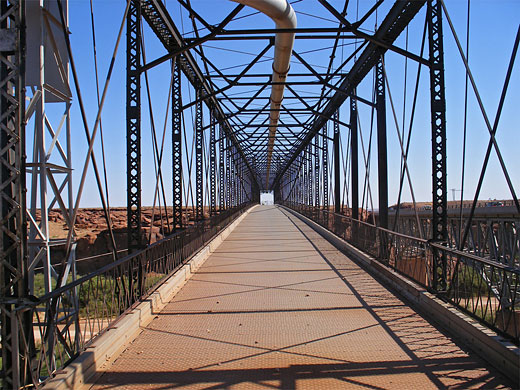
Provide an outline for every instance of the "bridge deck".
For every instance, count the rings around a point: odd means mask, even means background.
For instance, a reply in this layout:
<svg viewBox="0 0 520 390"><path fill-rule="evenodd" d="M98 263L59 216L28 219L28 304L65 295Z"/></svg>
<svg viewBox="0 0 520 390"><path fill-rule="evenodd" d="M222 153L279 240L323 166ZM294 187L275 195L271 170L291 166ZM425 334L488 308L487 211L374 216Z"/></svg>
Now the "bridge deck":
<svg viewBox="0 0 520 390"><path fill-rule="evenodd" d="M253 210L166 307L93 385L94 390L119 388L132 389L201 388L306 388L313 389L356 388L383 389L474 388L507 388L507 380L488 368L482 360L466 352L297 218L273 206L262 206Z"/></svg>

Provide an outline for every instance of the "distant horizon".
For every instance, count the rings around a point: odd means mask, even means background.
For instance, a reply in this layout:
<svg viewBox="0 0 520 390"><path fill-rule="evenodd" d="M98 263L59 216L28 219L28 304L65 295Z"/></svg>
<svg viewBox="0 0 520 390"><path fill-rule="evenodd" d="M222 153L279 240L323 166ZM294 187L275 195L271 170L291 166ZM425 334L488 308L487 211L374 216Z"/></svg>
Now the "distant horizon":
<svg viewBox="0 0 520 390"><path fill-rule="evenodd" d="M478 199L477 202L487 202L491 201L504 202L509 202L513 203L515 201L512 199ZM103 207L99 206L86 206L78 208L81 210L103 210ZM125 209L128 207L125 205L110 205L110 210L119 209ZM430 201L416 201L416 204L420 205L429 204L432 202ZM142 209L147 208L145 209L153 208L153 205L142 205L141 207ZM461 202L460 200L448 200L448 203L454 203L456 204ZM405 202L401 202L401 206L402 205L414 204L412 201L407 201ZM182 208L191 208L195 206L190 204L188 205L183 205ZM372 209L363 209L370 211L372 210L377 211L380 209L375 207ZM466 199L462 202L474 202L472 199ZM60 211L60 208L54 208L50 211ZM388 207L392 207L398 204L389 204ZM209 205L204 204L204 208L209 208ZM172 208L172 205L166 205L167 208ZM341 206L348 206L344 202ZM329 204L329 207L333 207L333 204ZM158 209L159 205L156 205L155 208ZM160 207L163 208L166 206L162 205ZM219 206L217 203L217 211ZM324 206L321 203L320 206ZM40 210L39 208L36 210Z"/></svg>

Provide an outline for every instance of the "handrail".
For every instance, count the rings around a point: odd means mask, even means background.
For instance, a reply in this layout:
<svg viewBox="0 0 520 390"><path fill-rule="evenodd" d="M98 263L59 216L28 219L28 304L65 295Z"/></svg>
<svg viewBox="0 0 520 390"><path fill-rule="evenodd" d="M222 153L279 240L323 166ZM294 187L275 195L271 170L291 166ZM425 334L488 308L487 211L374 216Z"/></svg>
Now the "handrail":
<svg viewBox="0 0 520 390"><path fill-rule="evenodd" d="M189 229L174 233L152 244L145 248L127 255L124 257L106 265L78 279L52 291L40 297L34 304L35 307L40 303L58 297L65 292L95 277L114 269L148 251L152 250L157 247L159 247L165 243L190 232L190 227ZM196 222L195 227L202 226L208 222L204 220ZM237 212L242 209L232 210L232 211Z"/></svg>
<svg viewBox="0 0 520 390"><path fill-rule="evenodd" d="M307 217L405 277L421 285L443 300L460 309L486 326L511 340L518 345L520 341L520 268L448 247L440 243L426 240L381 228L363 221L355 220L348 216L295 203L284 202L283 205ZM435 284L434 254L440 255L445 265L445 286Z"/></svg>
<svg viewBox="0 0 520 390"><path fill-rule="evenodd" d="M463 256L476 261L482 262L495 267L515 273L520 275L520 269L499 262L475 255L471 253L465 252L452 248L446 246L440 243L433 242L419 237L415 237L374 225L364 221L356 220L356 223L377 229L377 230L400 237L408 239L412 239L418 242L420 242L456 255ZM349 220L353 220L351 217L338 213L326 210L320 210L324 213Z"/></svg>
<svg viewBox="0 0 520 390"><path fill-rule="evenodd" d="M24 339L20 341L20 353L31 366L32 385L37 388L58 370L66 365L97 338L117 322L121 316L151 294L162 282L182 266L224 228L250 207L253 203L245 203L235 208L232 208L165 238L143 249L122 258L40 297L31 296L23 300L14 300L8 303L15 306L13 311L19 314L12 316L12 321L21 321L21 313L31 316L33 322L32 331L24 333Z"/></svg>

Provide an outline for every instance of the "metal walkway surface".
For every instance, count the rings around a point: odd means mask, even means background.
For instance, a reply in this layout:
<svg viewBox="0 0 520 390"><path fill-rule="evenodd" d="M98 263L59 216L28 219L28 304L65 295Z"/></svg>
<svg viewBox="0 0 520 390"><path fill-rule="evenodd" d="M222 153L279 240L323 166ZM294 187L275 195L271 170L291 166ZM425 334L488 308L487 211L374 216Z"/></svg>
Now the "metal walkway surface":
<svg viewBox="0 0 520 390"><path fill-rule="evenodd" d="M506 379L487 367L484 361L462 349L304 223L286 211L275 206L261 206L254 209L238 226L172 300L97 380L91 389L168 389L172 388L215 389L229 388L308 389L361 388L369 389L507 388L509 383Z"/></svg>

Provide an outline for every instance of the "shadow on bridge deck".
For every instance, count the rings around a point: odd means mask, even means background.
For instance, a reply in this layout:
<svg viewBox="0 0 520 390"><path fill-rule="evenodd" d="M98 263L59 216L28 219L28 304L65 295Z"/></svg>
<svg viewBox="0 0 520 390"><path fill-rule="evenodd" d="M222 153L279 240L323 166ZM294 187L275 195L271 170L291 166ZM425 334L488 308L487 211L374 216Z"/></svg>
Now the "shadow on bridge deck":
<svg viewBox="0 0 520 390"><path fill-rule="evenodd" d="M97 380L92 389L140 389L203 388L207 389L236 388L330 389L339 388L399 389L456 388L506 388L510 385L504 377L486 367L485 363L477 357L468 353L428 322L300 220L274 206L263 206L255 209L248 215L167 306Z"/></svg>

